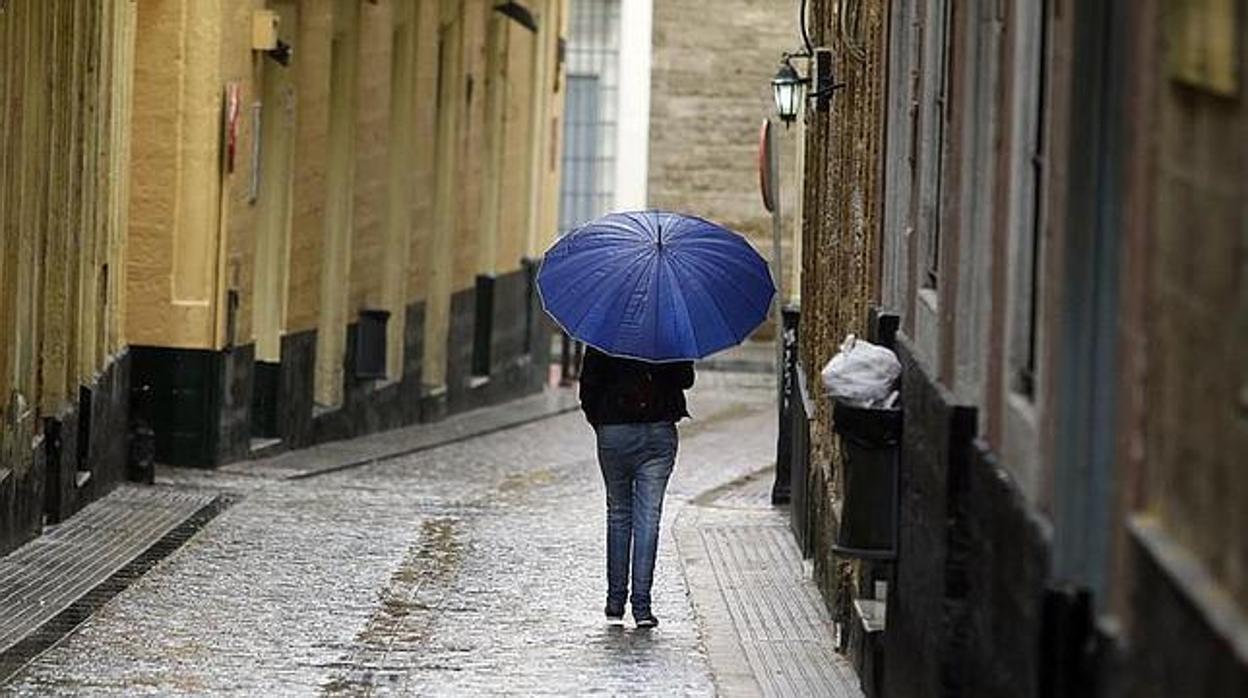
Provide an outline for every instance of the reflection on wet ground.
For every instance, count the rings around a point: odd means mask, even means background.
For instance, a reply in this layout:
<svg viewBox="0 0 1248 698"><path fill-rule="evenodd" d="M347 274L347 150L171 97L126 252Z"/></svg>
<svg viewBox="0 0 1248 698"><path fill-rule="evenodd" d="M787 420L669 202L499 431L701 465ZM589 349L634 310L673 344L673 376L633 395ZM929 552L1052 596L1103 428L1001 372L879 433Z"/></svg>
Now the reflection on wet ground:
<svg viewBox="0 0 1248 698"><path fill-rule="evenodd" d="M226 473L172 472L165 478L176 484L225 488L243 496L239 503L3 688L21 694L127 693L131 694L366 695L588 694L713 695L713 681L669 525L691 497L765 466L774 453L775 423L770 385L701 379L690 404L698 419L683 426L681 450L669 497L654 594L662 625L653 631L607 627L600 616L604 595L604 506L591 429L574 413L401 458L301 481L275 481Z"/></svg>

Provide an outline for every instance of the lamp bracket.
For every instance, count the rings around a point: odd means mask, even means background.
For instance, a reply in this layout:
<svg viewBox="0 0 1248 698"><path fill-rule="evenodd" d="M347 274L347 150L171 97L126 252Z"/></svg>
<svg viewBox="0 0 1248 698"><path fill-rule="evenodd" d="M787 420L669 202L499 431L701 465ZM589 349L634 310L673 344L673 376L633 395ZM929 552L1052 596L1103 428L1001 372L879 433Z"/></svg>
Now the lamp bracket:
<svg viewBox="0 0 1248 698"><path fill-rule="evenodd" d="M814 99L816 112L825 112L830 109L831 97L836 90L844 87L844 83L836 82L833 74L832 63L832 50L828 48L815 48L813 52L814 65L813 74L815 89L808 94L808 99Z"/></svg>
<svg viewBox="0 0 1248 698"><path fill-rule="evenodd" d="M532 12L528 8L514 0L507 0L494 6L493 10L498 12L515 21L529 31L535 33L538 31L538 23Z"/></svg>

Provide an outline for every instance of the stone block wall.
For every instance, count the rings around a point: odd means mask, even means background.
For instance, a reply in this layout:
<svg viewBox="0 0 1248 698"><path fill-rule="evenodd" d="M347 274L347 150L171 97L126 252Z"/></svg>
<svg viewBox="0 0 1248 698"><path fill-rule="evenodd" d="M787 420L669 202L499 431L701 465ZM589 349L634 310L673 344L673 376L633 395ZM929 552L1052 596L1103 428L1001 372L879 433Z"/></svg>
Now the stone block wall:
<svg viewBox="0 0 1248 698"><path fill-rule="evenodd" d="M721 0L711 4L694 0L655 0L654 5L648 190L650 206L697 214L723 224L746 235L765 258L772 258L771 217L761 203L758 168L759 129L763 119L775 116L770 84L783 52L799 50L796 3L753 0ZM784 256L787 265L792 263L792 223L798 193L796 189L796 129L779 129L777 143L781 157L782 210L786 213Z"/></svg>

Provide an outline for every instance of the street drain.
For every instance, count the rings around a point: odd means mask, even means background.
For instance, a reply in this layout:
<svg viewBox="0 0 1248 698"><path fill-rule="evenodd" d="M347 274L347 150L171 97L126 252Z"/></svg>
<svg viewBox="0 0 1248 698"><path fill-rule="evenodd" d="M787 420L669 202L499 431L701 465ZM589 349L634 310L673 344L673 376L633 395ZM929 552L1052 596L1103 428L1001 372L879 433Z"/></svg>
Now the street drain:
<svg viewBox="0 0 1248 698"><path fill-rule="evenodd" d="M136 557L24 638L0 653L0 687L5 684L41 654L71 634L103 606L139 579L161 561L178 549L219 514L234 503L234 499L226 495L219 495L171 530Z"/></svg>

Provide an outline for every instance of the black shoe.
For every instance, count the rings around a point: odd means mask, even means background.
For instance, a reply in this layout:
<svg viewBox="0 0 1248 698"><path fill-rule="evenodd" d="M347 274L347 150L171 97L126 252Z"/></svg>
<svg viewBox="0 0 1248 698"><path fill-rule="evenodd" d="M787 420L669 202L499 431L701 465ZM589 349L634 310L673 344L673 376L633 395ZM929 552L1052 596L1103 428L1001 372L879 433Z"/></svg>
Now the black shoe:
<svg viewBox="0 0 1248 698"><path fill-rule="evenodd" d="M608 603L605 608L604 612L608 625L623 625L623 621L624 611L623 604L616 605Z"/></svg>
<svg viewBox="0 0 1248 698"><path fill-rule="evenodd" d="M635 610L633 614L637 629L647 629L656 627L659 623L659 620L649 611L640 612L640 613Z"/></svg>

